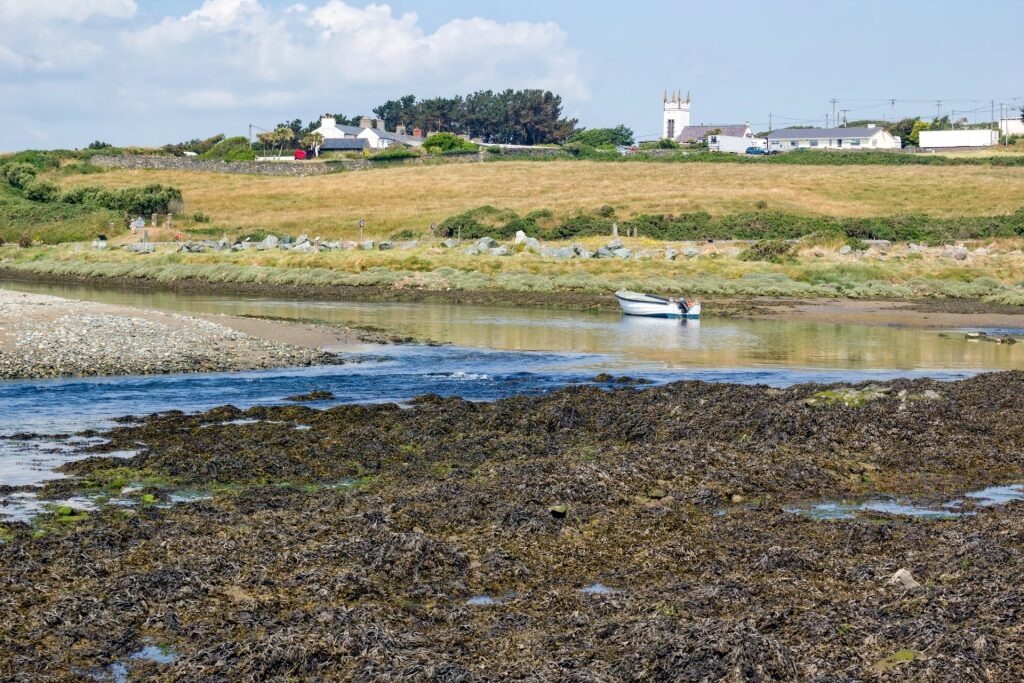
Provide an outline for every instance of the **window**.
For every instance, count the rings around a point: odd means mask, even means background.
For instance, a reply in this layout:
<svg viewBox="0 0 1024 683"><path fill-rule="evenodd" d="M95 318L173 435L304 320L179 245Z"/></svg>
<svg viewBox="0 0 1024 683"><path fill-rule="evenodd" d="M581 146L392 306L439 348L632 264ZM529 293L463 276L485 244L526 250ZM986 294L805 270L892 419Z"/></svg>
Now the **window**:
<svg viewBox="0 0 1024 683"><path fill-rule="evenodd" d="M861 145L861 141L856 139L850 141L850 146L853 147L858 147Z"/></svg>
<svg viewBox="0 0 1024 683"><path fill-rule="evenodd" d="M798 141L794 140L793 139L790 143L790 146L793 147L797 147L798 145Z"/></svg>
<svg viewBox="0 0 1024 683"><path fill-rule="evenodd" d="M672 140L675 136L675 122L673 119L669 119L667 126L667 132L666 137Z"/></svg>
<svg viewBox="0 0 1024 683"><path fill-rule="evenodd" d="M815 139L811 139L809 143L810 147L818 147L818 143L819 141Z"/></svg>

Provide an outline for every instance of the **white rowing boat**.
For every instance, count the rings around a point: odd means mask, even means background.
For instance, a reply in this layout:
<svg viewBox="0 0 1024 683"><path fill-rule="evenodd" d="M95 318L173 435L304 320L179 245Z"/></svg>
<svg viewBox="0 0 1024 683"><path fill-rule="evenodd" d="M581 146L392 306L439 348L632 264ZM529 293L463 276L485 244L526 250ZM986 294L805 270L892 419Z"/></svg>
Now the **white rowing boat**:
<svg viewBox="0 0 1024 683"><path fill-rule="evenodd" d="M698 302L686 302L682 300L674 300L626 290L615 291L615 296L625 315L652 317L663 317L695 319L700 317L702 305Z"/></svg>

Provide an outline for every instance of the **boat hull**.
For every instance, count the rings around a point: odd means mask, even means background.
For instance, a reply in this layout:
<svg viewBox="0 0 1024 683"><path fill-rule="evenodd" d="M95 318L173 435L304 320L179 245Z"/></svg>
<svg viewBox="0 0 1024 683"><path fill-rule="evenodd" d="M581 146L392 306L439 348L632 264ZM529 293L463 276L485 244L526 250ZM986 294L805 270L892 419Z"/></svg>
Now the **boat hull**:
<svg viewBox="0 0 1024 683"><path fill-rule="evenodd" d="M677 318L696 319L700 317L701 307L699 303L692 306L684 313L677 303L657 297L629 292L616 292L615 296L624 314L634 316L668 318Z"/></svg>

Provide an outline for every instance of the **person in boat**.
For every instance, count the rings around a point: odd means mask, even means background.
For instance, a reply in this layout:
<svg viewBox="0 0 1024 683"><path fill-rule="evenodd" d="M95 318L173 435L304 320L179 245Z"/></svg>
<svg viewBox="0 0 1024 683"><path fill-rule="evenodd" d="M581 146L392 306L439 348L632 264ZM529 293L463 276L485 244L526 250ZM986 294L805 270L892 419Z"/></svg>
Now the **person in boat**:
<svg viewBox="0 0 1024 683"><path fill-rule="evenodd" d="M684 295L678 299L677 304L681 312L685 315L688 311L690 307L689 302Z"/></svg>

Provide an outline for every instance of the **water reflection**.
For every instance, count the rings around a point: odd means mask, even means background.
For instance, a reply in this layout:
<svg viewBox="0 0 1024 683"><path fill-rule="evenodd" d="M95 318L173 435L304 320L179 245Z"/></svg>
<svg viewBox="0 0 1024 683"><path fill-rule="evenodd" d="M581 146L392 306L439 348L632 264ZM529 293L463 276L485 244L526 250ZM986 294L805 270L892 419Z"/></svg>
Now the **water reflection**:
<svg viewBox="0 0 1024 683"><path fill-rule="evenodd" d="M2 287L75 298L184 312L276 317L297 320L316 320L353 326L374 326L401 334L469 347L516 351L575 352L609 354L656 367L687 368L786 366L861 369L1008 369L1022 367L1024 346L966 342L962 334L944 335L937 331L894 327L714 318L712 309L701 322L622 317L618 312L580 312L524 307L471 306L440 303L390 303L281 300L135 291L67 285L0 282Z"/></svg>

